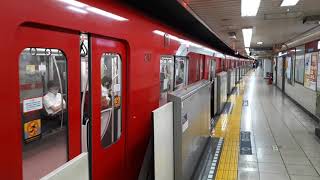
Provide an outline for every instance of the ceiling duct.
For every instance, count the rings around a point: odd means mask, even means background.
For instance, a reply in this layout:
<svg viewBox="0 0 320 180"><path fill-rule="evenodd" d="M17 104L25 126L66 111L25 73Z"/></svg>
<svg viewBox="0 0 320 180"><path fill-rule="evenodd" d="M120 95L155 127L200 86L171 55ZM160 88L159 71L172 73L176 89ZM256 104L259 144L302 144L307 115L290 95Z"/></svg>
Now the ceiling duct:
<svg viewBox="0 0 320 180"><path fill-rule="evenodd" d="M296 47L315 40L320 39L320 31L319 29L320 25L313 27L311 32L305 33L305 34L300 36L300 38L297 38L287 42L283 44L282 49L280 50L285 50L291 48Z"/></svg>
<svg viewBox="0 0 320 180"><path fill-rule="evenodd" d="M283 13L268 13L264 14L264 20L276 20L291 19L297 19L301 17L302 17L303 13L304 12L285 12Z"/></svg>
<svg viewBox="0 0 320 180"><path fill-rule="evenodd" d="M307 16L303 18L303 24L320 24L320 15L314 15L310 16Z"/></svg>

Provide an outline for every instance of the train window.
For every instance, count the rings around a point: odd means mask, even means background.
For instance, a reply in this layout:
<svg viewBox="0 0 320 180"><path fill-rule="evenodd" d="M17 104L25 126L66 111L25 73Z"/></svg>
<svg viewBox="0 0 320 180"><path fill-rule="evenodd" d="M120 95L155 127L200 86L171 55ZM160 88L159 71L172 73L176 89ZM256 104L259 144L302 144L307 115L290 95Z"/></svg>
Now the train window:
<svg viewBox="0 0 320 180"><path fill-rule="evenodd" d="M173 56L161 56L160 59L160 106L166 103L167 101L167 93L173 90L173 82L174 62Z"/></svg>
<svg viewBox="0 0 320 180"><path fill-rule="evenodd" d="M210 81L213 81L215 77L216 71L216 64L215 60L211 60L210 63L210 67L211 65L210 70Z"/></svg>
<svg viewBox="0 0 320 180"><path fill-rule="evenodd" d="M38 179L65 163L67 160L67 130L66 126L68 121L67 110L67 67L65 55L59 49L27 48L22 51L20 55L19 64L20 101L21 113L21 121L23 134L22 138L23 150L23 180L34 179Z"/></svg>
<svg viewBox="0 0 320 180"><path fill-rule="evenodd" d="M202 59L200 59L200 68L199 72L200 70L199 74L200 72L199 76L199 80L203 79L203 77L204 71L203 73L204 67L204 60Z"/></svg>
<svg viewBox="0 0 320 180"><path fill-rule="evenodd" d="M81 127L81 146L82 152L87 152L88 150L88 138L87 134L89 133L88 130L89 122L90 118L89 108L90 110L89 99L89 91L88 70L88 35L86 34L81 34L80 37L80 60L81 64L80 68L81 80Z"/></svg>
<svg viewBox="0 0 320 180"><path fill-rule="evenodd" d="M176 89L183 86L184 84L185 86L186 80L187 59L186 57L182 57L176 56L175 59L175 89Z"/></svg>
<svg viewBox="0 0 320 180"><path fill-rule="evenodd" d="M121 127L122 123L121 118L121 105L122 107L121 100L122 102L121 93L122 92L121 85L121 59L118 54L108 53L104 53L101 58L101 143L102 147L107 147L118 140L121 135Z"/></svg>

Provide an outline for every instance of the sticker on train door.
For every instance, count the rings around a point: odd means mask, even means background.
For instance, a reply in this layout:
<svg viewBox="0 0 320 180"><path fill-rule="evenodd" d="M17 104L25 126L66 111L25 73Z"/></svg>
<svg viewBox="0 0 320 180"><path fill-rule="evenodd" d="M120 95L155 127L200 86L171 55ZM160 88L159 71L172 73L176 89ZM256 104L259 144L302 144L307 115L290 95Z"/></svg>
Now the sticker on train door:
<svg viewBox="0 0 320 180"><path fill-rule="evenodd" d="M115 96L114 99L114 106L115 108L120 107L121 103L121 101L120 96Z"/></svg>
<svg viewBox="0 0 320 180"><path fill-rule="evenodd" d="M41 120L39 119L35 119L37 120L34 120L24 123L24 138L25 142L30 142L34 140L39 138L41 134Z"/></svg>
<svg viewBox="0 0 320 180"><path fill-rule="evenodd" d="M42 97L38 97L34 98L28 99L23 100L23 112L25 113L41 109L43 108Z"/></svg>

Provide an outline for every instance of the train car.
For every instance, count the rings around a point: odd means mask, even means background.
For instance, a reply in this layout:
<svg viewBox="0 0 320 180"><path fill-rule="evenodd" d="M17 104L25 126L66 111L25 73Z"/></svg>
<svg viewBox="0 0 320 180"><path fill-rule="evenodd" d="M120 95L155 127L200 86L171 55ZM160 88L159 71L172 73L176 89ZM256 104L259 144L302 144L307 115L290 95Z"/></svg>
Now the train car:
<svg viewBox="0 0 320 180"><path fill-rule="evenodd" d="M84 0L80 1L68 0L26 1L4 0L0 9L5 16L0 16L3 27L0 31L3 36L0 51L2 55L0 70L0 81L3 85L0 91L2 102L0 106L2 127L0 133L2 138L0 171L2 179L15 180L28 180L40 178L84 152L88 152L90 178L95 180L106 179L137 179L140 171L152 132L151 112L166 102L166 93L203 79L208 79L224 69L221 65L224 61L216 55L223 56L223 52L218 52L206 45L153 19L146 17L142 13L116 1L105 2Z"/></svg>

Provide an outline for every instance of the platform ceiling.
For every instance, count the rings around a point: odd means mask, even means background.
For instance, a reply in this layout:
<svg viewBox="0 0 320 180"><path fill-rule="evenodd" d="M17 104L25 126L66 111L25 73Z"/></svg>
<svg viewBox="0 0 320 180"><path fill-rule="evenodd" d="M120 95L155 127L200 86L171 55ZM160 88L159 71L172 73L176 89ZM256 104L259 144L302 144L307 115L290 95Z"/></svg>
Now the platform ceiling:
<svg viewBox="0 0 320 180"><path fill-rule="evenodd" d="M320 24L303 24L303 19L305 16L316 15L320 15L320 0L300 0L296 6L286 7L280 7L282 0L262 0L256 17L241 17L241 0L183 0L192 10L199 17L225 42L231 47L234 41L236 50L243 52L244 50L244 46L241 28L249 27L253 27L253 35L251 43L251 48L261 49L261 52L257 52L258 55L264 56L271 52L274 44L284 43L293 39L297 38L305 32L314 27ZM235 32L237 39L235 40L230 39L228 32ZM257 41L262 41L263 45L261 46L257 45Z"/></svg>

